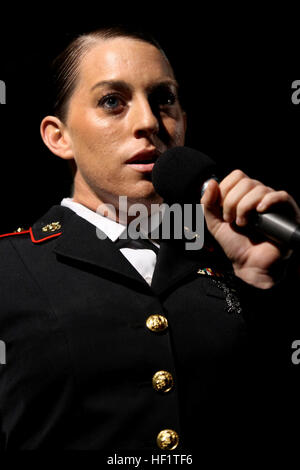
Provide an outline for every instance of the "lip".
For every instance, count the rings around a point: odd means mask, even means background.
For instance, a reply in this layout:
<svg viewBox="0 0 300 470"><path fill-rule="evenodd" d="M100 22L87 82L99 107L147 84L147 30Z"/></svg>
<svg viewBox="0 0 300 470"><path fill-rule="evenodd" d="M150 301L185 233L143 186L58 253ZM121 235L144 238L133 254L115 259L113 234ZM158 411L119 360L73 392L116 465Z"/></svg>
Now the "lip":
<svg viewBox="0 0 300 470"><path fill-rule="evenodd" d="M153 149L144 149L140 151L139 151L132 157L125 162L128 164L129 164L140 161L147 160L154 160L152 159L156 157L156 160L160 154L160 152L155 148L151 148Z"/></svg>
<svg viewBox="0 0 300 470"><path fill-rule="evenodd" d="M160 152L155 148L151 149L145 149L138 152L132 157L126 161L126 164L130 165L131 168L140 172L151 172L154 166L155 162L153 162L153 158L156 161L160 154ZM146 163L137 163L140 161L144 161ZM147 163L147 160L149 160L149 163Z"/></svg>

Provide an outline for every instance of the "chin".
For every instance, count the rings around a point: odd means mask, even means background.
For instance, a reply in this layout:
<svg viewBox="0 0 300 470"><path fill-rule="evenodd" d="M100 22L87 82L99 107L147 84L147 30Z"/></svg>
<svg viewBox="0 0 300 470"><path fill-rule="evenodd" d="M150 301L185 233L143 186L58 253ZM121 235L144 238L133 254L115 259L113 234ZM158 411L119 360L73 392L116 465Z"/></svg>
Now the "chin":
<svg viewBox="0 0 300 470"><path fill-rule="evenodd" d="M137 195L138 200L139 199L143 199L145 202L146 203L162 203L163 201L162 199L155 190L152 184L151 183L151 188L147 190L139 192Z"/></svg>
<svg viewBox="0 0 300 470"><path fill-rule="evenodd" d="M139 182L132 187L127 189L129 190L123 195L127 195L128 200L135 201L137 201L145 203L153 201L153 203L157 203L161 201L161 200L160 196L156 193L152 183L151 181L145 181L145 180Z"/></svg>

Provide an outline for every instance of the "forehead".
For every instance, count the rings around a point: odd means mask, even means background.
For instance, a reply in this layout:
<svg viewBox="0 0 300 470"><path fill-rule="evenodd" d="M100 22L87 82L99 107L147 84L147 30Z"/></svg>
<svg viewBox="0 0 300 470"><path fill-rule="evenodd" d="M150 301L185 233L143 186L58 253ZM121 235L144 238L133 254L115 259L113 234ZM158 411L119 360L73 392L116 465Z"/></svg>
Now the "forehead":
<svg viewBox="0 0 300 470"><path fill-rule="evenodd" d="M79 80L81 86L92 86L99 80L106 80L121 79L127 81L135 81L141 83L147 82L164 78L174 78L173 71L168 61L162 53L153 45L143 41L123 37L111 39L99 40L86 54L81 62L79 69Z"/></svg>

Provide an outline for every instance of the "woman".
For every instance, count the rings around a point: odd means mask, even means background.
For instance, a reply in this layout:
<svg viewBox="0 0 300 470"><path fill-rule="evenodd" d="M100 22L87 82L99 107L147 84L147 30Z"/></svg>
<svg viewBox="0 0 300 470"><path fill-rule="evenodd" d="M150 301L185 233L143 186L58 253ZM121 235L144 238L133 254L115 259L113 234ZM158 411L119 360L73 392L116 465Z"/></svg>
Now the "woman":
<svg viewBox="0 0 300 470"><path fill-rule="evenodd" d="M8 346L7 364L1 368L1 404L3 443L4 449L94 449L108 451L183 451L231 444L233 438L227 431L229 422L235 427L234 442L238 446L247 444L247 433L258 418L263 420L256 432L257 442L263 444L265 427L274 428L265 379L271 372L260 369L259 361L268 355L261 334L273 327L265 305L279 301L282 290L274 269L283 258L280 247L268 241L254 242L234 227L246 227L250 211L263 212L276 203L288 203L299 219L300 212L294 200L284 191L277 192L236 169L219 184L212 180L203 197L207 227L215 243L214 251L204 249L195 255L184 251L181 241L171 241L154 245L153 250L130 241L119 249L118 240L125 229L119 204L119 196L127 196L128 209L137 202L148 208L163 201L153 188L151 174L154 162L167 149L185 144L186 117L178 98L178 85L167 57L155 40L114 27L86 34L73 41L56 61L58 91L53 114L45 117L41 124L41 135L48 148L56 155L71 162L74 172L74 195L53 208L31 228L1 239L3 291L1 302L1 336ZM106 235L101 239L96 236L96 228ZM7 292L17 292L13 299Z"/></svg>

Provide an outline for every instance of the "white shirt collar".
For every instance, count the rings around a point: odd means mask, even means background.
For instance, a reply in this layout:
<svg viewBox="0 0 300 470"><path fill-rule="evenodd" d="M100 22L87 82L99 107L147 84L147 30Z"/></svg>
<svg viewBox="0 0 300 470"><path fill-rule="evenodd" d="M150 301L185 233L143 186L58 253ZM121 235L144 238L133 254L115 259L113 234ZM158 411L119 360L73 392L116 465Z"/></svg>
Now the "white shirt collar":
<svg viewBox="0 0 300 470"><path fill-rule="evenodd" d="M106 234L114 243L126 229L126 226L116 222L109 218L105 217L100 214L89 209L85 206L79 203L75 202L70 198L65 198L61 201L61 205L69 208L75 212L75 213L89 222Z"/></svg>
<svg viewBox="0 0 300 470"><path fill-rule="evenodd" d="M78 215L86 220L92 224L104 233L109 238L114 242L116 241L127 228L127 226L119 223L100 214L89 209L85 206L80 203L75 202L70 198L65 198L61 201L61 205L69 208L75 212ZM151 215L151 223L149 229L155 230L158 226L160 222L160 212L158 211ZM156 242L156 246L158 246Z"/></svg>

